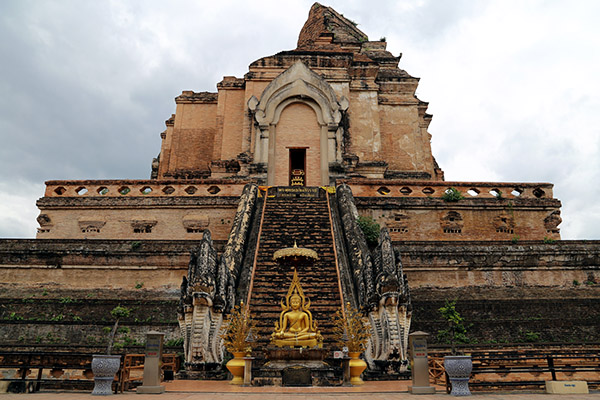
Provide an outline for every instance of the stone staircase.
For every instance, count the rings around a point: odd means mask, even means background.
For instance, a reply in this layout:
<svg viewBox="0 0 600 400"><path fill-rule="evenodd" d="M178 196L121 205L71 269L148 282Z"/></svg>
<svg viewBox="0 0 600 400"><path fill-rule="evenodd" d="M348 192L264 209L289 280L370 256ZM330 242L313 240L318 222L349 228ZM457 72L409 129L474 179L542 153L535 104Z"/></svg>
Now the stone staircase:
<svg viewBox="0 0 600 400"><path fill-rule="evenodd" d="M319 260L307 265L299 265L297 270L305 295L311 302L310 310L324 339L324 347L332 347L330 316L341 307L340 293L327 202L324 190L318 189L319 197L299 198L268 197L265 208L256 266L250 298L250 310L254 319L257 320L258 342L257 350L269 344L272 332L282 310L280 304L286 295L292 280L293 272L291 265L281 265L272 259L274 252L280 249L293 246L295 241L299 247L306 247L317 252Z"/></svg>

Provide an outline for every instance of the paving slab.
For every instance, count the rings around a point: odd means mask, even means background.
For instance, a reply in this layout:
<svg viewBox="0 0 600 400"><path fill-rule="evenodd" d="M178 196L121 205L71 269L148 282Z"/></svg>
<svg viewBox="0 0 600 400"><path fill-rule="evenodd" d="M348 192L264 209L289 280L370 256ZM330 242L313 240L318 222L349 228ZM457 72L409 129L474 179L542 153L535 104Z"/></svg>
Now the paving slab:
<svg viewBox="0 0 600 400"><path fill-rule="evenodd" d="M433 400L449 399L454 397L446 394L444 388L437 386L438 393L431 395L413 395L407 392L410 381L365 382L365 385L352 387L276 387L272 386L258 387L243 387L231 385L223 381L175 381L164 383L166 387L166 394L138 394L132 391L111 396L112 399L147 400L276 400L284 399L299 400L392 400L400 399ZM600 392L594 391L589 394L582 394L552 395L539 392L516 392L474 392L469 399L478 400L600 400ZM103 397L93 396L88 392L76 391L42 391L37 393L25 394L0 394L0 400L97 400Z"/></svg>

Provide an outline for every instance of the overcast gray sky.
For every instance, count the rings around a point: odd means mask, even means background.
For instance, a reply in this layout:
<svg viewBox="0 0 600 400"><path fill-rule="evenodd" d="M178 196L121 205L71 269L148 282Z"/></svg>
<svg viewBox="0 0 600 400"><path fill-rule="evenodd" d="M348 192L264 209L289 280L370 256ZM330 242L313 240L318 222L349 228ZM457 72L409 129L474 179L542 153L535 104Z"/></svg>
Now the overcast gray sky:
<svg viewBox="0 0 600 400"><path fill-rule="evenodd" d="M0 5L0 166L0 237L35 237L36 200L44 194L44 180L59 179L149 178L151 158L158 155L164 122L175 110L174 98L184 90L216 91L216 85L225 75L243 76L249 64L260 57L295 48L298 34L313 2L297 0L220 1L152 0L87 1L83 0L1 0ZM385 36L392 54L404 53L399 67L421 79L417 95L429 104L433 151L448 180L475 181L554 182L554 196L563 202L561 232L563 239L600 239L600 25L600 1L525 0L394 0L386 1L336 0L325 3L356 22L372 41Z"/></svg>

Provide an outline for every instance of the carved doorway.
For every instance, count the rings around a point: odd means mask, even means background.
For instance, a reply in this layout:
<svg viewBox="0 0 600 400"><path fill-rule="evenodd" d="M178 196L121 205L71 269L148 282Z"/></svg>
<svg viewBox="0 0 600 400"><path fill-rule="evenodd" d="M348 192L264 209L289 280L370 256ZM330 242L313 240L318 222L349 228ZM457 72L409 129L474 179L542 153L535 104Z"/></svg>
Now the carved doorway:
<svg viewBox="0 0 600 400"><path fill-rule="evenodd" d="M289 186L306 186L306 148L289 148Z"/></svg>

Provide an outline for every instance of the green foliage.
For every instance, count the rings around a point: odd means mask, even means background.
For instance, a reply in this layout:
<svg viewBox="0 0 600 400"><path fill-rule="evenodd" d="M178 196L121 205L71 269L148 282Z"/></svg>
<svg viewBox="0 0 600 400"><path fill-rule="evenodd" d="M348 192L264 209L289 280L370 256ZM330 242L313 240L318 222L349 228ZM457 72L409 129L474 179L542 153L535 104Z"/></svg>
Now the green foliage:
<svg viewBox="0 0 600 400"><path fill-rule="evenodd" d="M125 318L129 316L130 312L128 308L120 306L117 306L110 312L111 316L115 319Z"/></svg>
<svg viewBox="0 0 600 400"><path fill-rule="evenodd" d="M107 326L105 327L104 328L103 326L102 331L107 334L111 332L112 328Z"/></svg>
<svg viewBox="0 0 600 400"><path fill-rule="evenodd" d="M135 287L136 289L140 289L143 288L144 284L144 282L136 282Z"/></svg>
<svg viewBox="0 0 600 400"><path fill-rule="evenodd" d="M359 26L357 25L359 24L354 21L346 17L342 14L339 14L351 24L355 27Z"/></svg>
<svg viewBox="0 0 600 400"><path fill-rule="evenodd" d="M595 282L590 280L583 282L586 284L584 285L588 285L590 286L595 284Z"/></svg>
<svg viewBox="0 0 600 400"><path fill-rule="evenodd" d="M517 244L519 242L520 238L518 235L514 235L511 239L511 241L513 244Z"/></svg>
<svg viewBox="0 0 600 400"><path fill-rule="evenodd" d="M119 327L117 331L117 333L121 333L126 334L130 333L130 328L126 327Z"/></svg>
<svg viewBox="0 0 600 400"><path fill-rule="evenodd" d="M15 313L17 312L11 312L9 315L8 319L13 321L17 321L25 319L23 317L17 314Z"/></svg>
<svg viewBox="0 0 600 400"><path fill-rule="evenodd" d="M442 343L447 343L452 345L452 353L456 354L455 347L455 343L469 343L469 339L467 336L467 328L464 323L464 319L456 309L456 300L450 301L446 300L445 305L439 308L439 311L441 315L448 324L448 328L446 329L439 330L437 336L438 340Z"/></svg>
<svg viewBox="0 0 600 400"><path fill-rule="evenodd" d="M55 343L59 343L63 340L60 337L51 332L50 332L46 335L45 339L48 343L57 344Z"/></svg>
<svg viewBox="0 0 600 400"><path fill-rule="evenodd" d="M381 42L386 42L386 40L387 42L386 37L382 37L378 40Z"/></svg>
<svg viewBox="0 0 600 400"><path fill-rule="evenodd" d="M82 318L76 315L75 315L72 317L73 321L82 321Z"/></svg>
<svg viewBox="0 0 600 400"><path fill-rule="evenodd" d="M538 342L539 342L541 338L541 334L537 332L529 331L529 330L525 332L524 331L523 337L524 341L529 343Z"/></svg>
<svg viewBox="0 0 600 400"><path fill-rule="evenodd" d="M144 344L140 342L139 342L134 338L128 337L130 336L126 336L122 338L122 344L127 347L134 346L140 346Z"/></svg>
<svg viewBox="0 0 600 400"><path fill-rule="evenodd" d="M91 335L88 335L86 338L86 343L90 345L94 345L97 344L97 338Z"/></svg>
<svg viewBox="0 0 600 400"><path fill-rule="evenodd" d="M555 239L553 239L548 237L544 237L543 242L546 244L551 244L555 242Z"/></svg>
<svg viewBox="0 0 600 400"><path fill-rule="evenodd" d="M577 280L573 280L573 285L575 286L579 286L580 284L581 283Z"/></svg>
<svg viewBox="0 0 600 400"><path fill-rule="evenodd" d="M119 322L121 318L127 318L130 314L130 309L123 307L119 305L114 308L110 313L115 322L113 327L110 331L106 353L110 356L113 345L118 329Z"/></svg>
<svg viewBox="0 0 600 400"><path fill-rule="evenodd" d="M57 315L53 315L49 320L54 322L61 321L64 319L64 315L63 314L59 314Z"/></svg>
<svg viewBox="0 0 600 400"><path fill-rule="evenodd" d="M442 199L446 202L457 202L465 197L461 194L459 190L453 187L451 187L446 190L442 196Z"/></svg>
<svg viewBox="0 0 600 400"><path fill-rule="evenodd" d="M70 297L61 297L59 300L60 303L63 304L68 304L73 302L74 300Z"/></svg>
<svg viewBox="0 0 600 400"><path fill-rule="evenodd" d="M43 289L42 294L42 296L47 296L49 293L47 289Z"/></svg>
<svg viewBox="0 0 600 400"><path fill-rule="evenodd" d="M368 245L373 246L377 245L379 239L380 231L380 226L373 218L365 216L359 216L357 222L364 235Z"/></svg>
<svg viewBox="0 0 600 400"><path fill-rule="evenodd" d="M182 338L178 338L176 339L171 339L165 342L165 346L168 347L182 347L184 342L184 339Z"/></svg>
<svg viewBox="0 0 600 400"><path fill-rule="evenodd" d="M141 246L141 242L139 241L133 241L131 244L131 250L136 250Z"/></svg>

